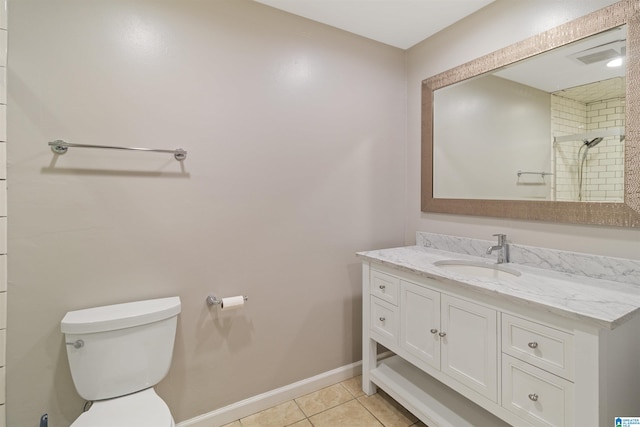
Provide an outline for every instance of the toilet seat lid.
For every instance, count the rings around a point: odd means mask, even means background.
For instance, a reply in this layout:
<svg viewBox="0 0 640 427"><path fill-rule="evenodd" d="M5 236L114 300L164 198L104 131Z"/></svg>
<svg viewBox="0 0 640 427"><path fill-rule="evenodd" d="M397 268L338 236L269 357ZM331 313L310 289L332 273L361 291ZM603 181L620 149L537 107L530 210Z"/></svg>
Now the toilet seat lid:
<svg viewBox="0 0 640 427"><path fill-rule="evenodd" d="M156 394L154 388L149 388L142 391L121 397L94 402L90 409L86 412L82 413L78 419L70 427L174 427L174 422L169 409L165 402Z"/></svg>

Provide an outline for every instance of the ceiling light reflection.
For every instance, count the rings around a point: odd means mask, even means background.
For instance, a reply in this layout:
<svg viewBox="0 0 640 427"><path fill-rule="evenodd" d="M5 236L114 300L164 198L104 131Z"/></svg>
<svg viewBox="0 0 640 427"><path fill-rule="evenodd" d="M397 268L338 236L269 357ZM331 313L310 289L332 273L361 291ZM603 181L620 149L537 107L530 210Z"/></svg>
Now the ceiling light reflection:
<svg viewBox="0 0 640 427"><path fill-rule="evenodd" d="M623 62L623 58L619 57L610 61L606 64L608 68L609 67L617 67L621 66Z"/></svg>

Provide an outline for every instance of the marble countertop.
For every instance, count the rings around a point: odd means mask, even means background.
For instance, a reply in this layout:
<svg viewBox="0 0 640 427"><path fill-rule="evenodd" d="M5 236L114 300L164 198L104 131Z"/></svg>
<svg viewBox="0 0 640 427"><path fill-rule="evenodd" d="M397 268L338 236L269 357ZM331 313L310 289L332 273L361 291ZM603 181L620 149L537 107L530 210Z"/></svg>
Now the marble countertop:
<svg viewBox="0 0 640 427"><path fill-rule="evenodd" d="M434 265L434 262L442 260L467 260L477 262L492 263L485 258L420 246L403 247L362 252L356 253L361 258L399 270L413 273L427 278L451 280L481 293L519 303L602 328L612 329L624 323L640 313L640 286L608 280L599 279L512 263L502 265L520 272L522 276L506 279L500 279L477 277L454 272Z"/></svg>

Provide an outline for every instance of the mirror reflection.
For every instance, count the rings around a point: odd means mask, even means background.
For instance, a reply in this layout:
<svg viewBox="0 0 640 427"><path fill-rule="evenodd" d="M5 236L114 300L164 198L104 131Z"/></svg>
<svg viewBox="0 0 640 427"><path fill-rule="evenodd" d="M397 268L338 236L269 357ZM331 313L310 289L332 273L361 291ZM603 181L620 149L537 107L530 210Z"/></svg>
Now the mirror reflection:
<svg viewBox="0 0 640 427"><path fill-rule="evenodd" d="M624 60L626 52L626 26L621 26L489 73L438 89L433 94L433 197L456 199L581 201L595 202L624 202L625 71Z"/></svg>

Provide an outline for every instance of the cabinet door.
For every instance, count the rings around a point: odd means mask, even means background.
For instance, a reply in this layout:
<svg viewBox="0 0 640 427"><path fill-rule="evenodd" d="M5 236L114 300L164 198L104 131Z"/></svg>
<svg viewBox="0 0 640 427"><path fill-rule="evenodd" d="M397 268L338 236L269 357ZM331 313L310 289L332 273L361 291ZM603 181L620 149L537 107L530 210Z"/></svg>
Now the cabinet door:
<svg viewBox="0 0 640 427"><path fill-rule="evenodd" d="M431 290L406 281L400 281L401 297L400 309L401 313L400 328L400 344L403 349L421 360L438 369L440 368L440 339L438 335L440 322L440 293Z"/></svg>
<svg viewBox="0 0 640 427"><path fill-rule="evenodd" d="M441 294L442 306L441 328L443 335L441 343L441 370L445 373L472 389L497 402L497 332L497 312L492 309L447 295Z"/></svg>

